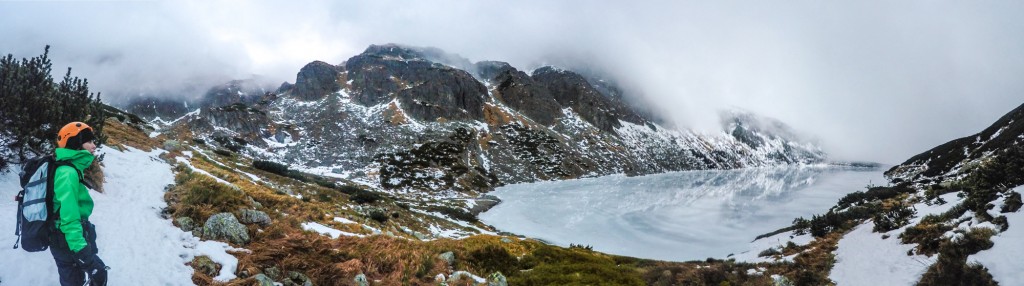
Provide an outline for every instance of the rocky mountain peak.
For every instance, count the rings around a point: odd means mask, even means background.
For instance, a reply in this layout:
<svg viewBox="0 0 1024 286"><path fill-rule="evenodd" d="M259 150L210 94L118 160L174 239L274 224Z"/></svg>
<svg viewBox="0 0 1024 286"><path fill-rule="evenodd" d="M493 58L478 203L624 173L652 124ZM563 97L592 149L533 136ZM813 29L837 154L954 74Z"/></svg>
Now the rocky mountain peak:
<svg viewBox="0 0 1024 286"><path fill-rule="evenodd" d="M340 69L336 66L320 61L314 61L304 66L298 73L296 77L296 82L292 90L292 94L298 99L307 101L318 100L329 94L339 90L342 87L338 81L338 76Z"/></svg>
<svg viewBox="0 0 1024 286"><path fill-rule="evenodd" d="M583 76L574 72L548 66L537 69L533 72L531 77L537 82L545 85L552 94L554 98L562 107L571 108L587 121L605 132L615 132L615 129L622 126L619 120L641 125L646 125L649 121L643 118L622 102L604 94L587 81Z"/></svg>
<svg viewBox="0 0 1024 286"><path fill-rule="evenodd" d="M381 57L385 59L406 61L421 60L442 64L464 70L471 71L474 65L467 59L459 55L445 52L446 51L433 47L417 47L391 43L382 45L371 45L360 55Z"/></svg>
<svg viewBox="0 0 1024 286"><path fill-rule="evenodd" d="M702 134L669 128L648 119L618 96L609 96L604 92L617 89L612 81L595 83L577 72L551 67L540 68L529 74L503 62L489 61L475 64L468 70L435 61L443 51L392 45L372 46L338 66L318 61L308 64L299 71L295 85L284 84L255 103L247 102L231 83L213 93L227 105L208 107L175 122L216 148L309 169L328 170L334 175L382 188L433 194L447 192L464 193L482 192L502 184L596 176L620 173L634 175L693 169L734 168L824 161L824 154L809 144L786 141L795 138L776 131L785 129L746 117L735 120L734 134Z"/></svg>

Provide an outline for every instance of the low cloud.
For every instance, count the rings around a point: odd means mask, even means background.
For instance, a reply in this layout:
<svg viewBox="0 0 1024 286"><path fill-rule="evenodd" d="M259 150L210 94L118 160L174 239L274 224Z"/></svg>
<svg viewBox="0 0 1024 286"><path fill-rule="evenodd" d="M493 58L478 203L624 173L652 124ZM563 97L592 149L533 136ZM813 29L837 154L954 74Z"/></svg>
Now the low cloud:
<svg viewBox="0 0 1024 286"><path fill-rule="evenodd" d="M373 44L393 43L437 47L473 60L501 60L527 71L544 64L585 65L604 70L682 126L705 130L717 129L719 109L740 108L782 120L798 130L818 136L832 154L840 158L896 163L943 142L977 132L1024 101L1024 82L1018 79L1024 68L1024 5L1016 2L857 1L850 3L818 2L715 2L659 1L639 3L601 3L590 1L417 1L367 1L348 3L329 1L166 1L0 2L0 53L31 58L49 44L58 77L70 65L74 74L89 79L93 90L103 92L105 100L115 102L140 94L195 97L216 83L259 76L270 84L292 81L301 66L315 59L338 64Z"/></svg>

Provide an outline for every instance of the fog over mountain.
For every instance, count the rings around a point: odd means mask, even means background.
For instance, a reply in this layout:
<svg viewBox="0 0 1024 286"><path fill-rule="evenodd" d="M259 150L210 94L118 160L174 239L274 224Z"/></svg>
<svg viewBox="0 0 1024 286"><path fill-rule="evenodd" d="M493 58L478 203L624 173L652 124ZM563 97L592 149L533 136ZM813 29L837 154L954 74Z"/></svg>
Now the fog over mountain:
<svg viewBox="0 0 1024 286"><path fill-rule="evenodd" d="M782 120L802 133L817 135L829 152L839 159L871 160L894 164L923 150L984 128L1024 100L1024 36L1024 3L1012 2L851 1L847 2L686 2L602 3L591 1L435 1L427 2L365 1L357 2L305 1L298 3L279 1L88 1L0 2L0 53L24 57L36 56L49 43L57 77L73 66L73 74L89 79L94 91L103 92L105 101L116 102L141 93L174 96L199 96L211 85L257 76L271 85L293 81L301 66L318 59L336 65L373 44L393 43L436 47L472 60L503 60L525 71L547 64L604 71L630 92L666 112L678 124L705 130L718 130L718 110L737 107Z"/></svg>

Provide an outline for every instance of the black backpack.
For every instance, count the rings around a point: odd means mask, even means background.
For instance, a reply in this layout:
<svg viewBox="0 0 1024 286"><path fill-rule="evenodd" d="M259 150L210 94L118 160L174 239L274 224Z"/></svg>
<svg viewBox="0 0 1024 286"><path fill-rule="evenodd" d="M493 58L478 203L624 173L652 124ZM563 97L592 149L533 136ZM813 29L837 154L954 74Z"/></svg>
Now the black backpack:
<svg viewBox="0 0 1024 286"><path fill-rule="evenodd" d="M50 242L50 235L56 227L54 223L56 215L53 210L54 188L53 177L58 166L70 166L77 171L80 182L83 174L68 161L56 161L53 155L47 155L34 158L26 161L19 175L22 189L15 198L18 202L17 223L15 235L19 236L14 245L15 250L19 247L19 240L23 249L30 252L36 252L48 249Z"/></svg>

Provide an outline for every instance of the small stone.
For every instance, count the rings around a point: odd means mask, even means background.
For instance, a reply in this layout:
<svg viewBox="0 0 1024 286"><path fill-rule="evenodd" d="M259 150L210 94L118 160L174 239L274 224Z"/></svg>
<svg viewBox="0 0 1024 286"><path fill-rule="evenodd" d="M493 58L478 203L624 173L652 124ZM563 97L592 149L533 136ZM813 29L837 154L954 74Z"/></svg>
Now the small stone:
<svg viewBox="0 0 1024 286"><path fill-rule="evenodd" d="M502 274L500 272L496 272L489 275L488 280L488 286L508 286L506 277Z"/></svg>
<svg viewBox="0 0 1024 286"><path fill-rule="evenodd" d="M369 284L369 282L365 274L359 274L355 277L354 282L359 286L368 286Z"/></svg>
<svg viewBox="0 0 1024 286"><path fill-rule="evenodd" d="M256 201L251 197L247 196L247 199L250 205L254 208L258 209L263 207L262 204Z"/></svg>
<svg viewBox="0 0 1024 286"><path fill-rule="evenodd" d="M175 223L179 226L179 228L186 232L190 232L191 231L195 228L195 224L193 220L189 217L180 217L175 219Z"/></svg>
<svg viewBox="0 0 1024 286"><path fill-rule="evenodd" d="M264 269L264 273L274 280L282 279L280 270L276 267L271 267L269 268Z"/></svg>
<svg viewBox="0 0 1024 286"><path fill-rule="evenodd" d="M257 224L261 226L265 227L271 224L271 218L264 212L256 210L247 209L243 209L240 213L239 222L246 224Z"/></svg>
<svg viewBox="0 0 1024 286"><path fill-rule="evenodd" d="M453 252L449 251L450 252L445 252L439 255L438 257L445 261L448 265L450 267L454 266L455 261L455 257Z"/></svg>
<svg viewBox="0 0 1024 286"><path fill-rule="evenodd" d="M511 243L512 241L512 240L506 237L502 237L500 240L501 242L506 243Z"/></svg>
<svg viewBox="0 0 1024 286"><path fill-rule="evenodd" d="M285 285L308 286L313 286L312 282L307 276L299 272L291 271L288 278L285 282Z"/></svg>
<svg viewBox="0 0 1024 286"><path fill-rule="evenodd" d="M469 279L473 279L473 274L466 271L459 270L461 271L456 271L451 274L448 279L449 284L450 283L455 283L459 281L460 279L464 278Z"/></svg>
<svg viewBox="0 0 1024 286"><path fill-rule="evenodd" d="M209 276L217 276L218 272L218 265L214 262L207 256L198 256L193 259L192 264L193 268L200 272L205 274Z"/></svg>
<svg viewBox="0 0 1024 286"><path fill-rule="evenodd" d="M180 143L176 140L165 140L163 144L165 150L170 151L176 151L180 150Z"/></svg>
<svg viewBox="0 0 1024 286"><path fill-rule="evenodd" d="M272 279L265 275L261 273L262 274L257 274L254 278L259 284L257 285L262 286L275 286L275 282Z"/></svg>
<svg viewBox="0 0 1024 286"><path fill-rule="evenodd" d="M419 240L421 240L421 241L430 239L430 236L416 231L413 231L413 235Z"/></svg>

